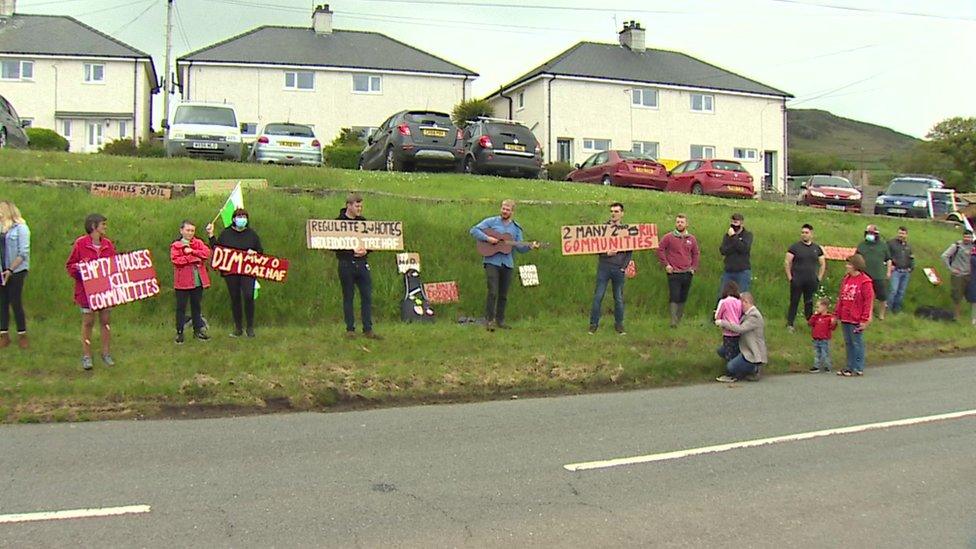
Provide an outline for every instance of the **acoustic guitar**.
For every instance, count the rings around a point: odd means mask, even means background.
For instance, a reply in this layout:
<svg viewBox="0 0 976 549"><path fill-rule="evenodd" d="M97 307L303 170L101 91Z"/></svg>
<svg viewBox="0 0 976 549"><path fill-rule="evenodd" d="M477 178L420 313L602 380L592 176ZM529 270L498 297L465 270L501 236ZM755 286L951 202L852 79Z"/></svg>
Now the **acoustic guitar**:
<svg viewBox="0 0 976 549"><path fill-rule="evenodd" d="M532 241L515 241L512 235L507 233L500 233L488 228L484 233L499 240L496 244L492 244L486 241L477 241L476 245L479 253L486 258L498 253L508 254L512 252L515 247L527 246L531 246L535 243ZM539 248L546 248L551 245L548 243L539 243Z"/></svg>

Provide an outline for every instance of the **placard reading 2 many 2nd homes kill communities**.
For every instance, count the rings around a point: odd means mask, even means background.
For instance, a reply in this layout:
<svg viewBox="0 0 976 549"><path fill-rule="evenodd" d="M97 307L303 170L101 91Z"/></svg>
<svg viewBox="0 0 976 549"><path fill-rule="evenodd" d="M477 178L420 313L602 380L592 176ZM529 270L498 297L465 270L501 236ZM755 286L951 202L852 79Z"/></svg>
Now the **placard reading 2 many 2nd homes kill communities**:
<svg viewBox="0 0 976 549"><path fill-rule="evenodd" d="M620 251L648 250L658 248L658 238L656 225L647 223L625 225L612 225L608 224L563 226L561 230L561 246L563 255L601 254L611 250Z"/></svg>
<svg viewBox="0 0 976 549"><path fill-rule="evenodd" d="M91 310L99 310L148 298L156 295L161 291L149 250L139 250L128 253L79 263L78 267Z"/></svg>
<svg viewBox="0 0 976 549"><path fill-rule="evenodd" d="M365 221L336 219L338 220L307 220L307 244L309 249L352 250L360 249L384 251L399 250L404 249L402 222L398 221Z"/></svg>

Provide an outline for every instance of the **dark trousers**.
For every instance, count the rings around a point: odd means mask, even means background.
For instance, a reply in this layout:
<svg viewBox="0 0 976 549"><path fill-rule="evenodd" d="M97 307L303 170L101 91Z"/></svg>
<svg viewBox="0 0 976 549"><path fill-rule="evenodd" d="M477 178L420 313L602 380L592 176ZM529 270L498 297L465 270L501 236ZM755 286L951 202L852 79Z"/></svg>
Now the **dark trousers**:
<svg viewBox="0 0 976 549"><path fill-rule="evenodd" d="M354 295L357 287L359 291L361 310L361 317L364 333L372 331L372 286L370 269L367 261L357 260L350 261L346 260L339 260L338 270L343 296L343 311L347 332L355 332Z"/></svg>
<svg viewBox="0 0 976 549"><path fill-rule="evenodd" d="M730 361L738 355L740 354L740 336L729 336L723 335L723 343L717 350L717 354L726 361Z"/></svg>
<svg viewBox="0 0 976 549"><path fill-rule="evenodd" d="M26 319L22 301L22 295L23 289L28 272L27 270L11 274L6 285L0 287L0 332L6 332L9 328L9 311L12 307L18 332L26 332Z"/></svg>
<svg viewBox="0 0 976 549"><path fill-rule="evenodd" d="M804 316L808 319L813 315L813 299L814 295L819 288L819 282L815 276L807 277L794 277L790 284L790 302L787 317L787 324L793 327L797 312L800 298L802 294L804 305Z"/></svg>
<svg viewBox="0 0 976 549"><path fill-rule="evenodd" d="M201 307L203 292L203 287L197 287L193 289L185 290L179 289L175 290L176 298L176 331L182 335L186 321L186 308L188 301L190 305L192 322L194 332L200 332L203 328L203 321L201 311Z"/></svg>
<svg viewBox="0 0 976 549"><path fill-rule="evenodd" d="M228 275L224 277L230 295L232 310L235 326L240 331L243 327L243 317L246 317L246 325L248 329L253 329L254 323L254 298L255 278L241 275Z"/></svg>
<svg viewBox="0 0 976 549"><path fill-rule="evenodd" d="M506 267L501 267L485 263L484 267L486 275L487 287L487 294L485 315L486 321L496 321L500 324L504 323L507 295L510 287L513 269Z"/></svg>
<svg viewBox="0 0 976 549"><path fill-rule="evenodd" d="M693 274L689 272L684 272L680 273L672 273L668 275L669 303L685 304L690 290Z"/></svg>

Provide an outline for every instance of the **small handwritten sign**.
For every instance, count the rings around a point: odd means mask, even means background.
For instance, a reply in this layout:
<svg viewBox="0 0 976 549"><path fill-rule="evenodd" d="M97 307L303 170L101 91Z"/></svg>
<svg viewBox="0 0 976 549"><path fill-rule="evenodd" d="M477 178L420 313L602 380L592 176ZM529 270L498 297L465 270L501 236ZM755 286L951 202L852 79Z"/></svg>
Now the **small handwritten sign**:
<svg viewBox="0 0 976 549"><path fill-rule="evenodd" d="M658 238L656 225L649 223L613 225L608 224L590 225L580 225L562 226L561 231L561 246L563 255L601 254L611 250L618 251L648 250L658 248Z"/></svg>
<svg viewBox="0 0 976 549"><path fill-rule="evenodd" d="M90 190L91 195L96 196L119 198L146 198L166 200L171 199L172 193L172 188L163 186L150 184L110 183L92 183Z"/></svg>
<svg viewBox="0 0 976 549"><path fill-rule="evenodd" d="M90 310L100 310L148 298L156 295L161 291L149 250L144 249L110 257L100 258L77 264L88 301Z"/></svg>
<svg viewBox="0 0 976 549"><path fill-rule="evenodd" d="M538 286L540 283L536 266L534 265L524 265L519 267L519 273L522 285L527 287L532 286Z"/></svg>
<svg viewBox="0 0 976 549"><path fill-rule="evenodd" d="M211 261L211 268L223 273L248 276L278 282L284 282L288 273L289 264L288 260L258 253L249 253L245 250L217 246L214 249Z"/></svg>
<svg viewBox="0 0 976 549"><path fill-rule="evenodd" d="M384 251L396 251L404 249L402 221L370 221L346 219L335 220L308 220L306 228L307 236L307 248L312 249L351 250L361 249Z"/></svg>
<svg viewBox="0 0 976 549"><path fill-rule="evenodd" d="M852 247L827 246L823 246L822 249L827 260L835 260L846 261L847 258L856 253L856 248Z"/></svg>
<svg viewBox="0 0 976 549"><path fill-rule="evenodd" d="M434 304L442 304L455 303L459 302L459 288L456 281L428 283L423 285L424 291L428 298L429 303Z"/></svg>
<svg viewBox="0 0 976 549"><path fill-rule="evenodd" d="M419 253L398 253L396 256L397 268L399 273L404 274L409 270L413 269L420 273L420 257Z"/></svg>
<svg viewBox="0 0 976 549"><path fill-rule="evenodd" d="M929 282L934 285L940 285L942 281L939 276L937 271L933 268L926 267L922 269L924 273Z"/></svg>

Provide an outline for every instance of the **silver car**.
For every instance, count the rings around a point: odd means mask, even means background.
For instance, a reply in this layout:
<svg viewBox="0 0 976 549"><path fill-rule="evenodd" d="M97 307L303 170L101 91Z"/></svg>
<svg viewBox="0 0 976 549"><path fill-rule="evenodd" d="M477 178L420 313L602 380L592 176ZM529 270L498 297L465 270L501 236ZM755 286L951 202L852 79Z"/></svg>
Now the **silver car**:
<svg viewBox="0 0 976 549"><path fill-rule="evenodd" d="M2 96L0 96L0 148L12 147L13 148L27 148L29 140L23 128L27 125L18 116L12 105Z"/></svg>
<svg viewBox="0 0 976 549"><path fill-rule="evenodd" d="M285 123L268 123L259 134L252 147L249 157L250 161L263 163L294 164L321 166L323 161L321 144L310 126L301 124Z"/></svg>

